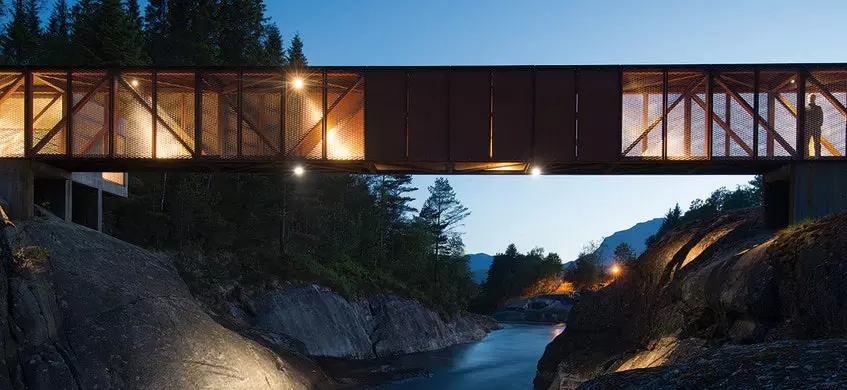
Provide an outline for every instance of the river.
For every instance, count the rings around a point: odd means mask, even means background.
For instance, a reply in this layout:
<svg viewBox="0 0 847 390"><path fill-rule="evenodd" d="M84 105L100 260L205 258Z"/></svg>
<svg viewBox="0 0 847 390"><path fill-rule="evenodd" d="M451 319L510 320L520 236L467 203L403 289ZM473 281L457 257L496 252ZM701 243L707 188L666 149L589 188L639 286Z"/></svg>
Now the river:
<svg viewBox="0 0 847 390"><path fill-rule="evenodd" d="M437 351L394 357L395 363L424 368L432 374L427 377L419 377L392 383L374 388L384 390L400 389L404 390L421 389L436 389L440 390L459 389L516 389L525 390L532 389L532 382L536 372L537 363L542 355L547 344L563 330L564 326L511 324L502 324L503 329L493 332L480 342L452 347Z"/></svg>

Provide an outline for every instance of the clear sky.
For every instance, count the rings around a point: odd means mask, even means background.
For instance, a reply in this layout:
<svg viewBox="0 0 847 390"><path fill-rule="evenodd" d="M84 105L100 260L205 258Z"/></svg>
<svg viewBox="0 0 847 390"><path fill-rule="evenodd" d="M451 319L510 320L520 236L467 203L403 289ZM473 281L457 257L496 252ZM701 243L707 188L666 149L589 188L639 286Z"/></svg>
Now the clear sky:
<svg viewBox="0 0 847 390"><path fill-rule="evenodd" d="M633 64L821 62L847 62L847 39L845 39L846 1L752 1L742 0L670 1L640 0L603 1L533 0L432 0L424 2L392 0L330 1L267 1L268 15L279 25L287 40L297 30L305 40L305 50L311 65L372 65ZM527 177L455 176L450 179L460 199L472 212L463 229L467 253L501 251L512 241L524 252L537 245L558 253L566 260L573 259L584 244L663 213L676 203L686 206L695 198L704 197L719 186L735 187L751 177L689 176L557 176ZM420 205L435 177L415 177Z"/></svg>

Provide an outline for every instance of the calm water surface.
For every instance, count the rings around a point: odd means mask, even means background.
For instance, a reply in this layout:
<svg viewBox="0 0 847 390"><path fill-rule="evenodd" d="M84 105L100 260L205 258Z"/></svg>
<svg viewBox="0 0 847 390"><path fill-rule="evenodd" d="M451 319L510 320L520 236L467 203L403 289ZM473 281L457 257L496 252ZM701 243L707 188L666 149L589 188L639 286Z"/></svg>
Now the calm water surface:
<svg viewBox="0 0 847 390"><path fill-rule="evenodd" d="M564 326L542 325L502 324L504 329L493 332L480 342L457 346L438 351L401 356L393 358L405 365L426 367L433 376L410 379L381 386L376 389L441 389L532 389L532 381L536 372L537 363L542 355L547 344L563 330Z"/></svg>

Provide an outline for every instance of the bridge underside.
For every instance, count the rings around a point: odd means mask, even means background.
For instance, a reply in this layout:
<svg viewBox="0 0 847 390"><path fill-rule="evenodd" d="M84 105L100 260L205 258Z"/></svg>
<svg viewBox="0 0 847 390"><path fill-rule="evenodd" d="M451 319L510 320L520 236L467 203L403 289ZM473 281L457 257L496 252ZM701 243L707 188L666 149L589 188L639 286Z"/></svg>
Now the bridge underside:
<svg viewBox="0 0 847 390"><path fill-rule="evenodd" d="M0 68L0 159L40 161L70 171L272 171L300 165L317 170L365 173L464 174L523 174L538 166L545 174L755 174L814 158L816 162L845 160L847 149L847 65L835 64L693 66L363 67L288 69L275 68L243 69L206 68L90 69ZM819 110L803 110L814 95Z"/></svg>

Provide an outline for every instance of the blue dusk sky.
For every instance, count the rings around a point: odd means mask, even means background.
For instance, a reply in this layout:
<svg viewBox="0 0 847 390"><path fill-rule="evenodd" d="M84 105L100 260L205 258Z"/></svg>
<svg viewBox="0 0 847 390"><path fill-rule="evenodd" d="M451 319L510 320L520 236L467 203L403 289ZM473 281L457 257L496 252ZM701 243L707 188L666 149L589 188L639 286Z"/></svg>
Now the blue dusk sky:
<svg viewBox="0 0 847 390"><path fill-rule="evenodd" d="M705 1L566 1L462 0L398 1L327 1L267 1L268 15L279 25L287 42L296 30L304 37L306 56L312 65L522 65L749 63L800 62L847 62L847 42L844 38L847 2L822 0L809 2L772 0L768 1L711 0ZM573 259L584 244L662 214L677 202L683 207L722 186L733 188L750 180L751 176L512 176L455 176L449 178L461 200L472 211L463 228L467 253L502 251L512 241L524 252L536 246L559 253L565 261ZM416 204L420 206L435 176L415 177L415 184L421 189Z"/></svg>

